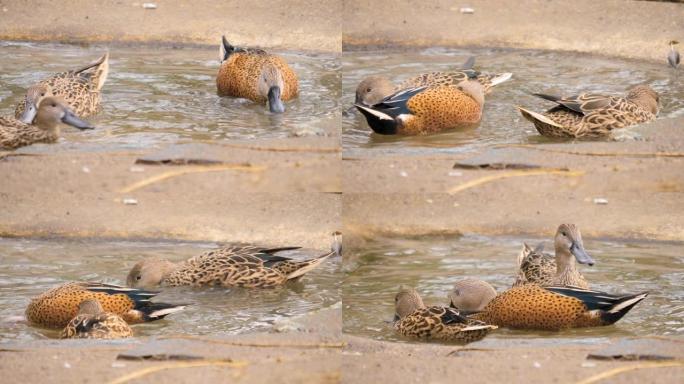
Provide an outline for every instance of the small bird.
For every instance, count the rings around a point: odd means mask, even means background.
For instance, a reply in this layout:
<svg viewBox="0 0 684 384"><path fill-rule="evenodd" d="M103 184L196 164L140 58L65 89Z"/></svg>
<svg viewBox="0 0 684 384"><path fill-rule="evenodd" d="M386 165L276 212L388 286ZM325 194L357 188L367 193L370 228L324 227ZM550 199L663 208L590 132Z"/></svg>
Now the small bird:
<svg viewBox="0 0 684 384"><path fill-rule="evenodd" d="M100 100L101 90L107 79L109 68L108 58L110 54L106 53L94 62L77 69L56 74L28 88L26 95L19 103L15 110L15 117L26 124L31 124L36 115L40 102L44 97L55 96L61 97L78 117L82 118L95 114L101 110Z"/></svg>
<svg viewBox="0 0 684 384"><path fill-rule="evenodd" d="M525 243L523 249L518 258L518 275L513 286L531 283L547 286L575 286L580 288L589 289L589 284L580 272L576 269L575 260L581 264L593 266L595 262L585 251L579 228L573 224L561 224L558 228L554 238L555 256L543 253L543 244L533 250Z"/></svg>
<svg viewBox="0 0 684 384"><path fill-rule="evenodd" d="M28 323L47 328L62 328L78 314L80 302L91 299L96 300L103 306L105 311L119 315L129 324L159 320L170 314L183 310L186 305L180 305L154 302L150 300L159 293L110 284L91 282L70 282L51 289L36 297L32 298L25 312Z"/></svg>
<svg viewBox="0 0 684 384"><path fill-rule="evenodd" d="M87 122L77 117L69 108L66 102L62 99L58 97L46 97L41 100L35 119L32 119L33 124L27 124L12 117L0 117L0 148L13 149L37 143L52 143L56 142L60 134L59 123L70 125L81 130L91 129L95 128Z"/></svg>
<svg viewBox="0 0 684 384"><path fill-rule="evenodd" d="M670 51L667 58L668 62L671 67L676 69L679 66L680 62L680 56L679 52L675 49L675 45L679 44L679 42L675 40L673 40L669 42L670 47Z"/></svg>
<svg viewBox="0 0 684 384"><path fill-rule="evenodd" d="M609 96L598 94L583 93L577 96L564 97L542 94L533 95L558 104L542 114L521 107L517 107L523 117L532 122L539 133L543 136L565 138L595 138L609 135L615 130L638 124L655 120L659 110L659 95L650 87L646 85L638 85L630 89L625 97Z"/></svg>
<svg viewBox="0 0 684 384"><path fill-rule="evenodd" d="M395 307L394 328L396 332L404 336L422 339L429 339L462 342L466 343L479 340L498 327L476 320L469 319L461 315L457 309L453 308L436 306L426 307L418 293L410 287L402 287L395 297Z"/></svg>
<svg viewBox="0 0 684 384"><path fill-rule="evenodd" d="M226 287L265 288L277 286L300 278L306 273L314 269L335 252L330 252L316 258L302 261L297 261L287 257L275 255L281 251L299 249L299 247L288 247L271 249L255 246L232 246L209 251L180 263L174 263L170 261L158 258L149 258L141 261L134 265L127 277L127 286L148 288L160 286L208 286L217 285Z"/></svg>
<svg viewBox="0 0 684 384"><path fill-rule="evenodd" d="M220 58L221 64L216 81L219 96L230 96L249 99L255 102L262 103L267 102L270 111L274 113L281 113L285 111L283 101L287 101L297 96L298 92L298 80L296 74L282 57L268 53L262 49L240 48L231 45L223 35L220 50Z"/></svg>
<svg viewBox="0 0 684 384"><path fill-rule="evenodd" d="M342 233L339 231L334 231L332 234L333 240L331 246L331 250L336 256L341 257L342 255Z"/></svg>
<svg viewBox="0 0 684 384"><path fill-rule="evenodd" d="M72 319L62 331L60 337L63 339L69 338L104 339L116 339L132 337L133 333L127 322L122 319L119 315L109 312L105 312L101 304L97 300L89 299L83 301L79 304L77 316Z"/></svg>
<svg viewBox="0 0 684 384"><path fill-rule="evenodd" d="M604 292L569 286L555 287L545 287L535 284L525 284L513 287L491 299L485 307L468 317L470 319L479 320L489 324L515 329L542 330L558 331L562 329L603 326L614 324L647 296L648 292L623 295L615 295ZM459 286L460 296L452 296L451 307L467 307L466 303L481 300L481 295L490 295L489 291L473 284Z"/></svg>

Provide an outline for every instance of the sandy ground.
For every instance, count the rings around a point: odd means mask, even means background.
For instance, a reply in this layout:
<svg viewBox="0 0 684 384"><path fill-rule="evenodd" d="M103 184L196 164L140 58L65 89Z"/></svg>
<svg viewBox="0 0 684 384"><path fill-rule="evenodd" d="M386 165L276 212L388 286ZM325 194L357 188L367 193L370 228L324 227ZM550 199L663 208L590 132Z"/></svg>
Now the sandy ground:
<svg viewBox="0 0 684 384"><path fill-rule="evenodd" d="M270 0L250 1L232 0L224 1L202 0L185 1L165 0L148 1L86 0L58 1L54 0L0 0L0 39L15 40L73 42L97 42L199 44L216 45L223 33L231 41L242 45L337 52L341 51L341 2L336 0ZM157 5L157 9L143 9L142 3L153 3Z"/></svg>
<svg viewBox="0 0 684 384"><path fill-rule="evenodd" d="M430 46L434 45L451 46L506 47L561 50L587 52L623 57L665 61L670 40L684 40L684 4L657 2L613 0L594 1L590 0L565 1L561 0L538 0L500 1L475 0L463 1L440 0L425 2L385 0L370 1L362 0L344 0L343 49L352 49L356 46L377 45ZM459 11L465 6L474 9L474 14L464 14Z"/></svg>

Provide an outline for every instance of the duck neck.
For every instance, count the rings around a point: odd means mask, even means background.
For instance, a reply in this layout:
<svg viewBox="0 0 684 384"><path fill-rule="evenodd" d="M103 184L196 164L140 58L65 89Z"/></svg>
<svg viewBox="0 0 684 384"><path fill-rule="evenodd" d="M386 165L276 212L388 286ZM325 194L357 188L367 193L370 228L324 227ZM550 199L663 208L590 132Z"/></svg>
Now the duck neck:
<svg viewBox="0 0 684 384"><path fill-rule="evenodd" d="M575 285L578 280L582 279L582 278L576 267L575 259L571 254L564 249L556 249L556 264L557 268L555 282L556 284L569 285Z"/></svg>

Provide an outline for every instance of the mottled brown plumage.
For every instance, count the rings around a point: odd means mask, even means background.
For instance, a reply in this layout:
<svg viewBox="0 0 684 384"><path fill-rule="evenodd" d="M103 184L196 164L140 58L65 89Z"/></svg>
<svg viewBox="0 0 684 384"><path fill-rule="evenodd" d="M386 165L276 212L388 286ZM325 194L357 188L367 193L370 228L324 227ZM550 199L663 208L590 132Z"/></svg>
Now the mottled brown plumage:
<svg viewBox="0 0 684 384"><path fill-rule="evenodd" d="M85 300L79 304L78 315L71 320L62 331L60 335L61 338L112 339L128 338L133 336L133 332L127 322L123 320L121 316L110 312L105 312L100 303L96 300Z"/></svg>
<svg viewBox="0 0 684 384"><path fill-rule="evenodd" d="M469 319L461 315L457 309L453 308L435 306L427 307L423 304L422 300L417 292L410 288L402 288L395 298L395 317L394 328L396 332L404 336L421 339L449 341L467 343L482 339L492 330L498 327L486 324L481 321Z"/></svg>
<svg viewBox="0 0 684 384"><path fill-rule="evenodd" d="M589 289L589 284L576 267L575 260L582 264L593 266L594 260L586 253L579 228L573 224L561 224L558 228L554 238L555 256L543 253L543 246L539 246L533 250L525 243L521 253L518 258L518 275L514 286L530 283L538 284L544 286L558 286L569 285Z"/></svg>
<svg viewBox="0 0 684 384"><path fill-rule="evenodd" d="M466 81L455 87L446 86L410 88L391 95L378 104L369 107L359 104L355 104L356 108L365 116L369 126L378 134L394 134L417 135L434 133L464 125L477 123L480 121L484 102L484 95L482 87L476 80Z"/></svg>
<svg viewBox="0 0 684 384"><path fill-rule="evenodd" d="M89 282L70 282L47 291L36 297L32 298L25 312L28 321L35 325L50 328L62 328L77 315L80 302L90 299L97 300L102 306L105 312L110 312L120 316L129 323L136 323L157 320L171 313L182 310L185 306L162 303L153 303L149 300L158 293L108 284Z"/></svg>
<svg viewBox="0 0 684 384"><path fill-rule="evenodd" d="M56 74L30 87L25 97L20 101L15 110L15 117L26 123L31 123L36 114L37 108L43 98L53 95L63 98L74 113L80 117L86 117L97 113L101 110L100 99L101 90L107 78L108 72L108 52L94 62L83 67L73 70Z"/></svg>
<svg viewBox="0 0 684 384"><path fill-rule="evenodd" d="M566 138L599 137L610 135L614 130L654 120L659 112L659 96L653 89L645 85L640 85L630 89L625 97L610 96L584 93L573 97L562 97L540 94L535 95L558 104L557 106L542 114L518 107L521 113L525 118L533 123L540 134L545 136Z"/></svg>
<svg viewBox="0 0 684 384"><path fill-rule="evenodd" d="M558 330L568 328L591 327L609 325L614 323L624 316L631 308L647 296L647 292L634 295L615 296L604 292L594 291L573 287L542 287L536 284L525 284L510 289L500 294L491 301L482 311L471 316L472 318L503 327L518 329L547 330Z"/></svg>
<svg viewBox="0 0 684 384"><path fill-rule="evenodd" d="M396 92L409 88L447 86L457 86L463 82L472 79L478 81L482 86L484 93L488 93L492 87L510 79L512 75L511 73L491 74L484 74L473 70L474 58L470 58L462 67L461 70L449 72L433 72L421 74L413 77L396 86L388 79L382 76L370 76L363 79L357 87L355 95L355 103L367 106L371 106L380 103L382 100Z"/></svg>
<svg viewBox="0 0 684 384"><path fill-rule="evenodd" d="M181 263L176 264L165 260L154 258L144 260L134 265L127 278L127 285L135 287L176 286L209 286L216 285L230 287L234 286L248 288L266 288L281 285L289 281L298 279L306 273L318 266L335 252L331 252L316 258L303 261L296 261L286 257L275 255L280 251L296 249L299 247L292 247L271 249L255 246L232 246L206 252Z"/></svg>
<svg viewBox="0 0 684 384"><path fill-rule="evenodd" d="M268 53L259 49L238 48L230 45L223 36L221 48L221 64L216 81L219 96L230 96L249 99L255 102L262 103L268 102L271 112L284 112L282 101L287 101L297 96L298 92L298 80L296 74L282 57Z"/></svg>
<svg viewBox="0 0 684 384"><path fill-rule="evenodd" d="M10 149L14 149L36 143L53 143L58 140L60 132L59 124L61 123L73 126L81 130L94 128L89 123L76 117L68 108L67 104L61 98L55 97L47 97L42 99L37 113L32 124L26 124L12 117L0 117L0 148Z"/></svg>

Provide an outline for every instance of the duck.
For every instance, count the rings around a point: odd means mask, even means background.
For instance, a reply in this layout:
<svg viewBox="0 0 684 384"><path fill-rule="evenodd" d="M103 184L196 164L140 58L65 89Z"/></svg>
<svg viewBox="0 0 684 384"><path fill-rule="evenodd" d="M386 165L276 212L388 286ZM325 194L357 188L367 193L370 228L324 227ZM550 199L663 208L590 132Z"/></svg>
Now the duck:
<svg viewBox="0 0 684 384"><path fill-rule="evenodd" d="M404 89L393 94L374 105L368 106L361 104L355 104L356 108L363 114L372 130L377 134L388 135L396 134L407 135L425 135L439 132L461 126L477 124L481 119L484 102L484 91L482 85L477 81L473 79L461 82L458 86L448 86L444 85L431 87L425 86Z"/></svg>
<svg viewBox="0 0 684 384"><path fill-rule="evenodd" d="M186 305L151 302L151 300L158 292L148 291L115 285L95 282L68 282L45 292L31 299L25 311L26 318L30 324L46 328L63 328L74 318L78 315L80 302L91 299L97 300L106 312L115 314L122 317L127 323L132 324L159 320L170 314L178 312L184 309Z"/></svg>
<svg viewBox="0 0 684 384"><path fill-rule="evenodd" d="M558 138L597 138L609 136L615 130L655 120L659 110L659 96L649 85L638 85L629 89L625 97L603 95L599 94L583 93L577 96L563 97L538 93L533 95L558 104L544 113L537 113L519 106L517 107L524 118L533 123L538 132L544 136Z"/></svg>
<svg viewBox="0 0 684 384"><path fill-rule="evenodd" d="M420 74L409 79L403 82L399 85L396 85L386 77L377 75L365 77L356 88L355 97L355 104L370 106L378 104L384 99L394 93L405 89L426 86L457 86L464 81L471 79L476 79L482 86L485 94L489 93L491 88L512 78L512 73L490 74L485 74L478 72L473 69L475 58L471 57L462 65L460 70L448 72L433 72Z"/></svg>
<svg viewBox="0 0 684 384"><path fill-rule="evenodd" d="M95 128L86 121L80 119L70 110L67 103L62 98L50 96L41 100L37 114L30 125L10 116L4 117L0 117L0 149L14 149L36 143L53 143L58 140L60 133L60 123L72 126L81 130L86 130Z"/></svg>
<svg viewBox="0 0 684 384"><path fill-rule="evenodd" d="M219 96L229 96L248 99L258 103L267 103L270 111L274 113L281 113L285 111L285 106L283 102L295 98L298 94L298 79L296 74L282 57L268 53L262 49L250 48L241 48L231 45L223 35L220 49L220 67L216 81Z"/></svg>
<svg viewBox="0 0 684 384"><path fill-rule="evenodd" d="M481 312L492 299L497 296L496 290L489 284L481 280L472 278L467 278L456 282L448 295L449 303L449 307L458 309L462 315L466 315Z"/></svg>
<svg viewBox="0 0 684 384"><path fill-rule="evenodd" d="M555 256L543 253L543 244L539 245L534 249L523 243L523 248L518 257L518 271L516 280L512 286L518 286L523 284L532 283L544 286L554 285L558 286L569 285L586 289L590 288L589 284L582 274L577 270L575 262L591 266L595 264L594 260L585 250L579 228L573 224L561 224L558 228L554 238Z"/></svg>
<svg viewBox="0 0 684 384"><path fill-rule="evenodd" d="M101 91L107 79L109 68L109 53L107 52L97 60L83 67L64 72L58 73L29 87L26 94L15 108L15 118L27 124L31 124L37 113L41 100L46 97L55 96L63 98L71 110L79 117L84 118L100 112L101 108Z"/></svg>
<svg viewBox="0 0 684 384"><path fill-rule="evenodd" d="M127 322L119 315L109 312L105 312L101 304L97 300L89 299L81 302L78 307L78 313L66 326L60 334L60 338L65 339L118 339L133 337L133 331Z"/></svg>
<svg viewBox="0 0 684 384"><path fill-rule="evenodd" d="M300 279L303 275L317 267L330 256L334 254L332 251L316 258L302 261L297 261L287 257L275 255L279 252L299 249L299 247L267 248L251 245L244 246L231 246L209 251L179 263L174 263L168 260L154 257L145 259L135 264L127 276L127 285L138 288L149 288L161 286L214 286L252 288L270 288Z"/></svg>
<svg viewBox="0 0 684 384"><path fill-rule="evenodd" d="M636 294L616 295L598 291L569 286L549 286L543 287L537 284L524 284L509 289L497 295L480 310L472 314L468 318L503 327L514 329L557 331L570 328L594 327L611 325L617 322L636 305L648 296L648 291ZM474 301L485 292L480 285L469 285L461 286L459 296L450 296L450 306L456 308L468 308L467 302Z"/></svg>
<svg viewBox="0 0 684 384"><path fill-rule="evenodd" d="M671 67L675 69L679 66L680 62L680 56L679 52L675 49L675 45L679 44L679 42L675 40L672 40L669 42L670 50L667 57L668 63Z"/></svg>
<svg viewBox="0 0 684 384"><path fill-rule="evenodd" d="M461 315L458 310L454 308L437 306L426 307L417 291L409 287L401 287L395 298L395 306L394 329L398 334L407 337L428 340L437 340L466 343L480 340L497 327L480 321L467 318Z"/></svg>

